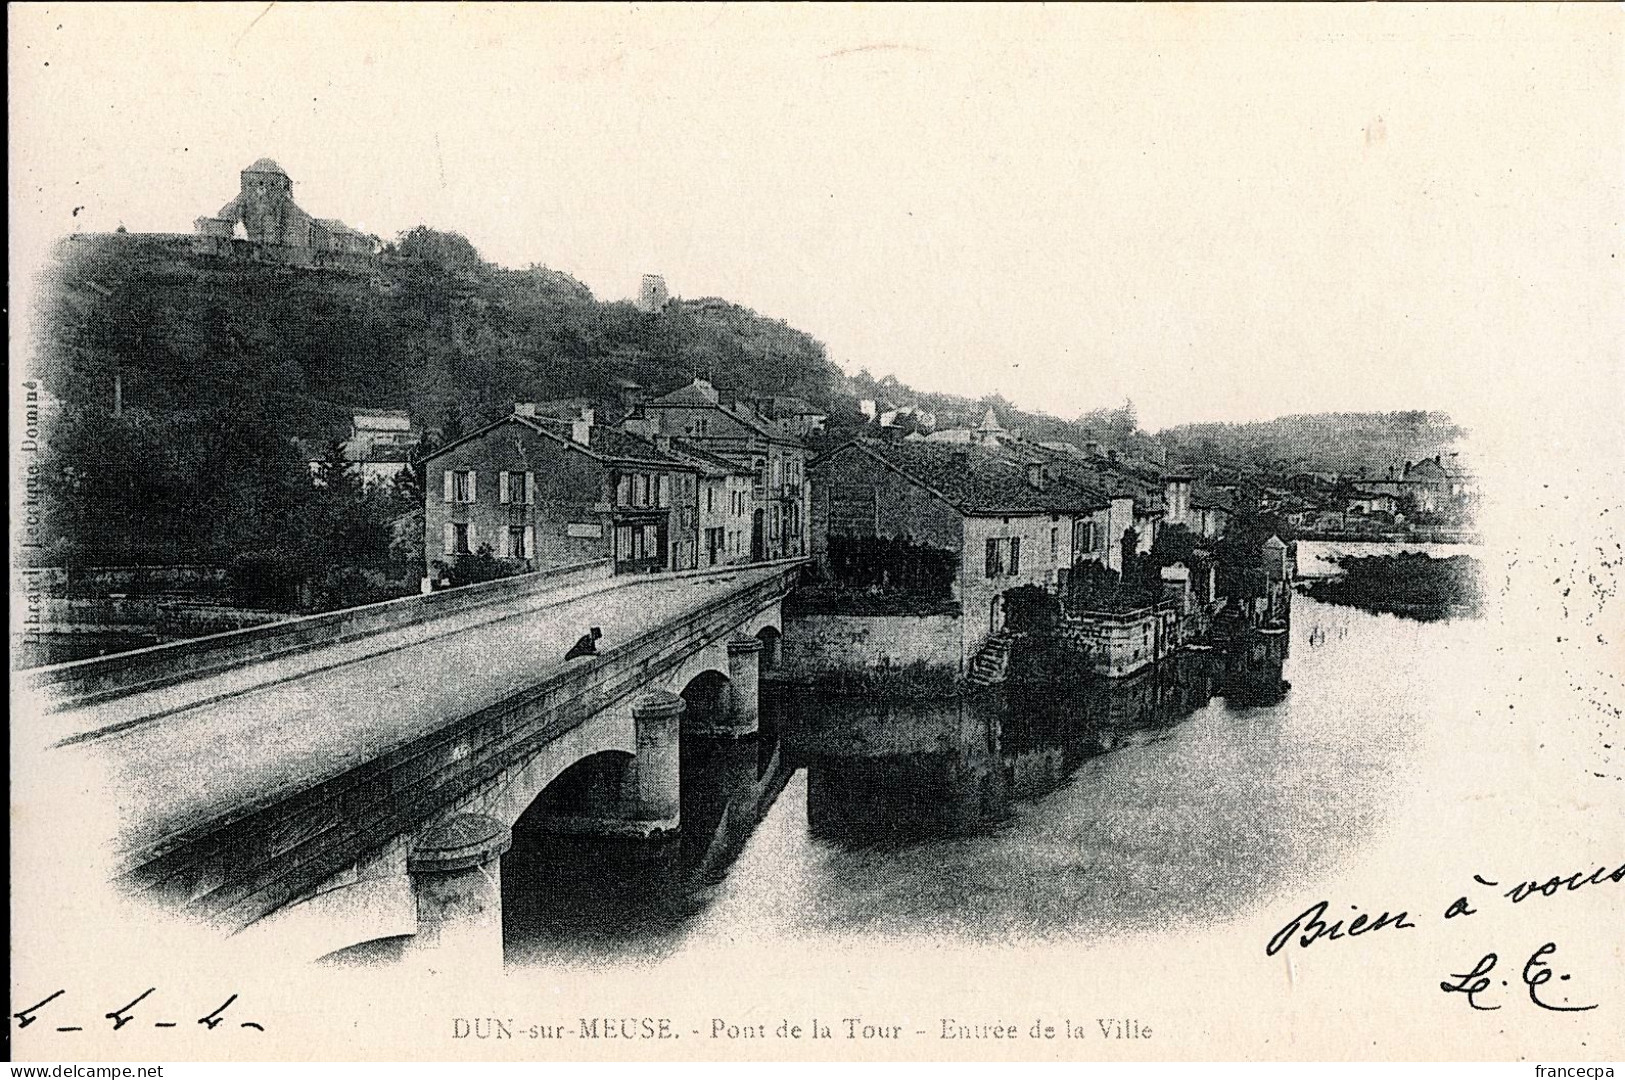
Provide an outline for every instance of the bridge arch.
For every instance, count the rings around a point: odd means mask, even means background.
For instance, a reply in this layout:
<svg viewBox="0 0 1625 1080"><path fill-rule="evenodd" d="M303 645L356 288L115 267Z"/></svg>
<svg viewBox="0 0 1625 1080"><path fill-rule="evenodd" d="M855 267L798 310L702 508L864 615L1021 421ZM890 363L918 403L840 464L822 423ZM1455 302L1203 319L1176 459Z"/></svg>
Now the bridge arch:
<svg viewBox="0 0 1625 1080"><path fill-rule="evenodd" d="M771 627L775 633L782 635L782 602L774 602L756 613L740 626L740 633L749 636L759 636L763 630Z"/></svg>
<svg viewBox="0 0 1625 1080"><path fill-rule="evenodd" d="M634 759L638 750L632 701L626 700L564 733L524 763L505 771L490 788L484 797L476 799L470 808L488 814L512 828L517 826L521 818L561 776L583 762L608 754L619 754L622 760Z"/></svg>
<svg viewBox="0 0 1625 1080"><path fill-rule="evenodd" d="M682 722L682 734L709 736L728 729L733 708L734 688L728 675L713 668L708 668L693 676L681 690L680 695L686 704Z"/></svg>
<svg viewBox="0 0 1625 1080"><path fill-rule="evenodd" d="M768 624L757 629L753 636L762 642L763 646L759 662L761 671L774 671L782 665L782 631L776 625Z"/></svg>
<svg viewBox="0 0 1625 1080"><path fill-rule="evenodd" d="M566 832L582 832L588 824L617 816L624 804L628 783L633 777L635 754L619 749L609 749L595 752L577 760L556 774L519 815L512 826L516 846L527 844L562 826Z"/></svg>

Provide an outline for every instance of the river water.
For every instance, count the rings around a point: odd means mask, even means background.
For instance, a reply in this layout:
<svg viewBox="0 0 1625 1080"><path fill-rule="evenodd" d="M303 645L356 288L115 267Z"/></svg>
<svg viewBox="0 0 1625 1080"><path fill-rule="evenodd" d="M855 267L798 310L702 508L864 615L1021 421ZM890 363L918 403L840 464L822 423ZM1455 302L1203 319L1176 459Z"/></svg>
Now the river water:
<svg viewBox="0 0 1625 1080"><path fill-rule="evenodd" d="M765 734L734 744L695 744L684 749L682 849L657 862L582 859L579 852L504 864L504 918L509 963L571 966L650 962L709 941L859 938L879 934L993 941L1094 937L1243 916L1290 886L1334 870L1375 833L1410 775L1414 744L1451 689L1428 673L1443 652L1468 647L1478 628L1463 620L1422 623L1298 598L1294 602L1286 696L1271 706L1238 707L1215 695L1208 659L1196 653L1120 684L1053 700L889 707L870 701L810 699L789 688L764 694Z"/></svg>

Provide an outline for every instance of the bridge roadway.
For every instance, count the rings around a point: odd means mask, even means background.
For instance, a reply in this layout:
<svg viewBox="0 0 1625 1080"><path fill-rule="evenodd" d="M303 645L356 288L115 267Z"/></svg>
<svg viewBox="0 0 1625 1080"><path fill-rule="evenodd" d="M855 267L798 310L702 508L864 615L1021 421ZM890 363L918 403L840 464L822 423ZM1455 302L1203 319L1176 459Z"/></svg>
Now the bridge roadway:
<svg viewBox="0 0 1625 1080"><path fill-rule="evenodd" d="M165 839L201 822L231 818L311 787L535 685L566 667L593 663L589 660L563 661L564 653L592 626L602 627L601 653L725 597L785 573L783 564L695 575L613 579L582 595L537 594L514 603L461 612L410 626L58 712L44 717L65 773L102 776L118 801L118 849L127 853L164 847Z"/></svg>

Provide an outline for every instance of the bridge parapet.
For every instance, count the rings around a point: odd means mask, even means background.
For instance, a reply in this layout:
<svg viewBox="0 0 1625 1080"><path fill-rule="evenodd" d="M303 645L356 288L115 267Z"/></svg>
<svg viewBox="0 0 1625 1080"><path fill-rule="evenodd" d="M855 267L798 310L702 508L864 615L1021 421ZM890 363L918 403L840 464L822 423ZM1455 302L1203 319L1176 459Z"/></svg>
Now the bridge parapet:
<svg viewBox="0 0 1625 1080"><path fill-rule="evenodd" d="M25 688L48 696L51 709L60 710L226 671L244 665L365 638L399 628L510 601L525 600L541 595L607 584L614 576L610 560L599 560L423 595L413 596L142 649L33 669L19 674Z"/></svg>

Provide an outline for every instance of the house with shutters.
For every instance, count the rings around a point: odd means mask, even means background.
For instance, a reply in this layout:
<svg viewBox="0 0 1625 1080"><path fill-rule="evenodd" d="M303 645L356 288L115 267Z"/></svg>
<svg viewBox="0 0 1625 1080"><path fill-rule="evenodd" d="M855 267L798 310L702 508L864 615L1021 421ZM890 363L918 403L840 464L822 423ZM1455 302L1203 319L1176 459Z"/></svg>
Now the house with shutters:
<svg viewBox="0 0 1625 1080"><path fill-rule="evenodd" d="M1132 498L1110 496L1067 479L1049 462L1012 452L1004 446L858 438L832 450L812 462L812 557L826 579L863 581L873 578L863 561L877 557L891 562L888 574L893 582L911 576L898 553L917 553L921 559L949 566L945 599L956 602L961 612L960 668L1005 621L1005 594L1023 585L1055 590L1077 564L1114 561L1109 538L1131 528Z"/></svg>
<svg viewBox="0 0 1625 1080"><path fill-rule="evenodd" d="M696 521L692 534L694 557L690 569L749 562L749 547L753 472L746 467L709 451L692 440L662 437L656 441L660 449L696 467L699 487L695 502Z"/></svg>
<svg viewBox="0 0 1625 1080"><path fill-rule="evenodd" d="M514 413L443 446L425 459L425 562L427 575L435 581L460 558L479 554L483 549L515 571L545 569L610 558L617 573L651 572L695 566L700 472L695 465L627 432L595 424L588 411L578 420L561 420Z"/></svg>
<svg viewBox="0 0 1625 1080"><path fill-rule="evenodd" d="M804 443L783 424L762 414L748 402L732 399L706 380L697 378L690 384L644 403L623 423L626 430L652 440L681 439L748 471L751 478L745 555L752 562L805 555L809 551L807 453Z"/></svg>

